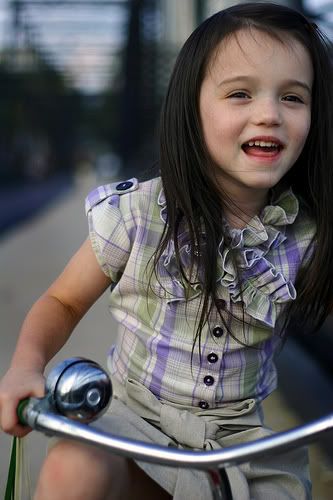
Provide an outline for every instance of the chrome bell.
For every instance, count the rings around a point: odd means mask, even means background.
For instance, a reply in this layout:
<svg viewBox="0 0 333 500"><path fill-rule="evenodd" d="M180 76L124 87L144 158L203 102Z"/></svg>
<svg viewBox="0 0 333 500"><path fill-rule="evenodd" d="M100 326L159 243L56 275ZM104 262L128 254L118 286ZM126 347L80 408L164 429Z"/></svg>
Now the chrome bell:
<svg viewBox="0 0 333 500"><path fill-rule="evenodd" d="M106 410L109 405L112 394L112 388L110 379L106 371L94 361L78 357L74 357L66 360L55 366L50 372L46 380L46 396L52 409L57 412L72 419L87 423L92 421L101 416Z"/></svg>

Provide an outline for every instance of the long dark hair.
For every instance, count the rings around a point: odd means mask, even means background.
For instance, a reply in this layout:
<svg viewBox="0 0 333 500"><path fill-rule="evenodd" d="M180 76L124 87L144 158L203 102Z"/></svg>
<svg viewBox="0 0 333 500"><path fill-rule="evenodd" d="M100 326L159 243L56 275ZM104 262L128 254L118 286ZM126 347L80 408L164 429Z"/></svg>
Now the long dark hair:
<svg viewBox="0 0 333 500"><path fill-rule="evenodd" d="M267 3L243 3L219 12L202 23L187 40L179 54L171 78L161 116L160 133L160 169L167 206L167 223L159 246L154 256L155 270L158 262L170 239L174 242L177 261L185 283L189 284L198 279L196 260L198 254L202 254L200 265L202 269L201 280L202 292L201 303L194 340L200 339L201 330L208 320L212 308L217 305L216 288L218 244L225 236L222 221L223 208L230 203L226 195L222 196L211 173L211 161L204 141L199 112L199 96L202 82L212 55L222 40L242 29L254 28L268 34L284 43L294 39L300 42L310 54L314 71L311 127L304 149L292 169L284 178L303 202L317 226L315 252L307 267L299 273L296 282L297 298L289 308L288 317L298 318L314 330L319 328L332 307L333 223L332 134L332 112L333 106L332 83L332 45L315 25L298 12L284 6ZM188 231L191 251L191 263L190 270L183 268L179 252L178 239L180 228L185 224ZM201 236L203 229L205 234L204 243Z"/></svg>

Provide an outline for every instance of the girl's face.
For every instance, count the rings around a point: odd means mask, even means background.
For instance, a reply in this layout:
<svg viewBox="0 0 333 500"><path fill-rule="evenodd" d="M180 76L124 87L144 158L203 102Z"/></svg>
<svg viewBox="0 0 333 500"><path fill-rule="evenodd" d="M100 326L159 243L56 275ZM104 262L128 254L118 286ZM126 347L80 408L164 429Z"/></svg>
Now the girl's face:
<svg viewBox="0 0 333 500"><path fill-rule="evenodd" d="M241 30L229 39L222 42L211 61L202 84L199 103L201 120L205 142L216 169L216 176L219 183L234 200L257 196L261 197L282 178L293 165L301 153L309 131L311 118L311 91L313 79L313 71L310 56L304 47L296 40L291 38L284 44L257 30Z"/></svg>

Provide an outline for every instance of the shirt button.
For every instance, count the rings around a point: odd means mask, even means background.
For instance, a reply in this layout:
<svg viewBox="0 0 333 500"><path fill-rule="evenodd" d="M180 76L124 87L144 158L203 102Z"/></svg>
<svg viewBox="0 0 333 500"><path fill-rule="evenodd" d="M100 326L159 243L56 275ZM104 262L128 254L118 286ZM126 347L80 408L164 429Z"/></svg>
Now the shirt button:
<svg viewBox="0 0 333 500"><path fill-rule="evenodd" d="M213 330L213 335L218 338L222 336L224 332L223 333L223 329L219 326L216 326Z"/></svg>
<svg viewBox="0 0 333 500"><path fill-rule="evenodd" d="M199 407L202 409L208 409L209 407L209 406L208 402L204 401L200 401L199 403Z"/></svg>
<svg viewBox="0 0 333 500"><path fill-rule="evenodd" d="M122 182L117 185L116 188L119 191L123 191L128 189L132 187L133 186L133 182L129 181L124 181L126 182Z"/></svg>
<svg viewBox="0 0 333 500"><path fill-rule="evenodd" d="M210 376L205 376L203 380L204 380L205 385L209 386L213 385L215 380L214 381L214 377Z"/></svg>
<svg viewBox="0 0 333 500"><path fill-rule="evenodd" d="M213 353L210 353L207 357L208 361L211 363L216 363L218 360L218 356L217 354L212 352Z"/></svg>

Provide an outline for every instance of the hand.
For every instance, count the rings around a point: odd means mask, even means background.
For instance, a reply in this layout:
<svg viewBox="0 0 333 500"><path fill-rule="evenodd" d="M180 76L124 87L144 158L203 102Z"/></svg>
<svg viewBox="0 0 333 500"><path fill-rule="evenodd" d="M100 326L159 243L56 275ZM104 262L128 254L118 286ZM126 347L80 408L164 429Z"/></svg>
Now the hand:
<svg viewBox="0 0 333 500"><path fill-rule="evenodd" d="M19 424L17 413L17 406L21 400L30 397L43 397L45 393L45 381L43 375L38 371L31 369L26 369L10 368L0 382L0 428L7 433L19 437L23 437L32 430L28 427Z"/></svg>

